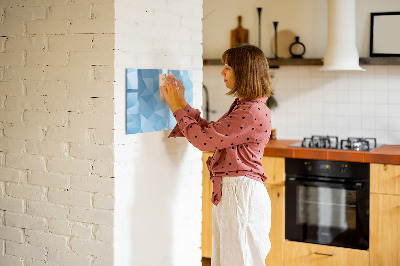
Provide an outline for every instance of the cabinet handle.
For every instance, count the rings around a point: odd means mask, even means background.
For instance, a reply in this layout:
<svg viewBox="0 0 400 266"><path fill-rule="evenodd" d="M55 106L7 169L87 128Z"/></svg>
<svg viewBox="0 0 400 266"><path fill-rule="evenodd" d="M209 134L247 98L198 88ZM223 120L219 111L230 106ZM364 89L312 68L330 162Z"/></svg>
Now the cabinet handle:
<svg viewBox="0 0 400 266"><path fill-rule="evenodd" d="M335 256L335 254L330 254L324 253L314 252L314 254L318 255L331 256Z"/></svg>

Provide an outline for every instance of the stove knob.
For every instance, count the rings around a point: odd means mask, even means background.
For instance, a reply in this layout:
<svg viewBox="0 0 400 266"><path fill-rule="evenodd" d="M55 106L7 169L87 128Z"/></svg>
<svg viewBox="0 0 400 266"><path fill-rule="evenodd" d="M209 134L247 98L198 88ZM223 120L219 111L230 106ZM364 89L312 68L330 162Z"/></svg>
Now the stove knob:
<svg viewBox="0 0 400 266"><path fill-rule="evenodd" d="M310 172L312 169L311 163L309 162L307 162L306 165L306 170Z"/></svg>
<svg viewBox="0 0 400 266"><path fill-rule="evenodd" d="M345 173L347 168L347 164L342 164L340 171L341 174L344 174Z"/></svg>

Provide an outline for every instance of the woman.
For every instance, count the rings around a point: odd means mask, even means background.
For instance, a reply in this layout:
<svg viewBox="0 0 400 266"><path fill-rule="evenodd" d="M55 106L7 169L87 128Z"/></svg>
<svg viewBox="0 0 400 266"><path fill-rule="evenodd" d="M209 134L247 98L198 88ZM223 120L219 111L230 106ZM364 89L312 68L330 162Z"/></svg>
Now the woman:
<svg viewBox="0 0 400 266"><path fill-rule="evenodd" d="M244 45L226 50L222 56L222 61L225 65L221 72L225 85L229 90L228 95L232 95L237 97L226 114L215 122L208 122L200 117L200 111L193 108L187 104L184 98L184 89L181 83L171 76L164 87L160 87L167 103L178 123L169 137L185 136L191 144L202 151L214 151L214 155L208 159L207 164L213 184L213 193L212 197L213 207L213 240L212 265L232 266L237 265L265 265L265 259L270 249L269 235L271 219L271 203L266 189L263 183L266 179L261 162L264 149L269 140L271 127L270 111L266 105L266 100L272 93L268 64L265 56L260 48L250 45Z"/></svg>

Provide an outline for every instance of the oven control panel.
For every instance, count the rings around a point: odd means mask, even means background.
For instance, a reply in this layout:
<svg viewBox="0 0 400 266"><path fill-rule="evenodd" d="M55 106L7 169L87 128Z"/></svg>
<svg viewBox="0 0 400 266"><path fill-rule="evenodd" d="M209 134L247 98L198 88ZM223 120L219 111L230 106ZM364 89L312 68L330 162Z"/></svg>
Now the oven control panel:
<svg viewBox="0 0 400 266"><path fill-rule="evenodd" d="M286 170L286 174L294 175L307 176L321 176L341 178L369 179L369 164L367 163L350 162L336 161L318 160L296 159L286 158L286 162L285 166Z"/></svg>

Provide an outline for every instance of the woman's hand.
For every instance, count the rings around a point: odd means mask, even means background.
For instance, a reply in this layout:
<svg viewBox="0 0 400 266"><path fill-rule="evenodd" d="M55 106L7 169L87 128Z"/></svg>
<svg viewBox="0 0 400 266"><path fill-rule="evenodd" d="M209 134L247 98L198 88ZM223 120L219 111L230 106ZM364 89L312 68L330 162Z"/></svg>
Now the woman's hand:
<svg viewBox="0 0 400 266"><path fill-rule="evenodd" d="M173 113L177 110L179 109L183 109L187 106L186 105L182 105L187 102L182 103L182 95L181 88L182 86L183 96L184 94L184 88L180 82L175 78L168 77L166 82L163 87L162 85L160 88L164 94L165 100L167 104ZM183 99L184 101L184 96Z"/></svg>
<svg viewBox="0 0 400 266"><path fill-rule="evenodd" d="M178 89L178 95L180 103L180 105L184 108L186 107L187 103L185 99L185 89L182 83L176 78L172 75L173 76L168 76L168 79L174 82L176 82Z"/></svg>

